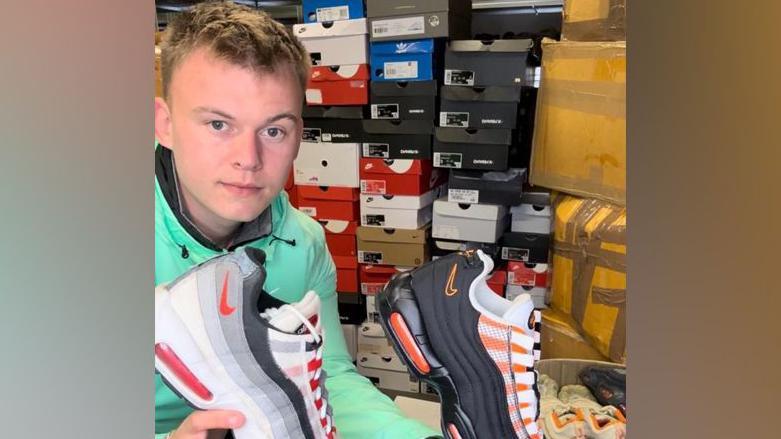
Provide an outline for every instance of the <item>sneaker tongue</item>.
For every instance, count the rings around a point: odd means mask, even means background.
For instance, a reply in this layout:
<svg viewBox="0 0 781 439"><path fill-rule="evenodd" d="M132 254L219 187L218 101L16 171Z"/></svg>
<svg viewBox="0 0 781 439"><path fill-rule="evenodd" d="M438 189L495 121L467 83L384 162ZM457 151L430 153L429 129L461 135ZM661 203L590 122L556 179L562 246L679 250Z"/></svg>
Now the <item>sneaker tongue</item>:
<svg viewBox="0 0 781 439"><path fill-rule="evenodd" d="M270 325L282 331L290 333L303 333L307 332L307 326L301 321L301 316L307 319L316 327L319 310L319 298L314 291L309 291L301 301L289 305L299 312L297 314L288 307L281 307L269 320Z"/></svg>
<svg viewBox="0 0 781 439"><path fill-rule="evenodd" d="M522 328L525 331L532 331L534 326L532 321L533 317L534 305L530 295L528 294L521 294L512 301L510 306L503 315L503 319Z"/></svg>

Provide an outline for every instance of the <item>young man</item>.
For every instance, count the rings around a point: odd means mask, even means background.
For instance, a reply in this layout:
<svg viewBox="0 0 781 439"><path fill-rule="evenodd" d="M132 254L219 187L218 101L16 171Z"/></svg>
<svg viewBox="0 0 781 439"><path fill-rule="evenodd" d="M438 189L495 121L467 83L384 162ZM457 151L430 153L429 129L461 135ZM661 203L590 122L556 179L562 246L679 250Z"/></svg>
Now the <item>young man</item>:
<svg viewBox="0 0 781 439"><path fill-rule="evenodd" d="M286 302L299 301L310 288L320 294L326 343L324 359L329 397L340 438L423 438L438 434L420 423L404 418L396 406L355 371L350 359L338 319L334 264L327 250L321 225L292 207L282 189L298 151L302 130L301 112L310 59L301 45L284 27L261 12L229 3L198 4L169 25L162 46L163 99L155 99L156 169L155 206L155 284L168 282L198 263L216 255L247 245L263 249L267 256L265 289ZM245 422L242 414L229 411L193 411L155 375L156 438L205 438L210 430L234 428Z"/></svg>

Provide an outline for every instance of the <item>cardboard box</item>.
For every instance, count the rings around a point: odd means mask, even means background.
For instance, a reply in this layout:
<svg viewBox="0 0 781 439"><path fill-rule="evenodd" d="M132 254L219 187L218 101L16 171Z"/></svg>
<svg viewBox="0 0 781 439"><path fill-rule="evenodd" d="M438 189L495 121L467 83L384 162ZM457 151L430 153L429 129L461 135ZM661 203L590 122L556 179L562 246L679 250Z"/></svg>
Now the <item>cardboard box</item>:
<svg viewBox="0 0 781 439"><path fill-rule="evenodd" d="M370 21L371 37L372 41L446 37L455 38L469 38L471 23L471 1L467 0L367 0L367 15Z"/></svg>
<svg viewBox="0 0 781 439"><path fill-rule="evenodd" d="M512 207L511 212L512 218L511 227L511 231L516 232L520 232L546 234L550 234L552 227L552 211L550 203L550 195L545 192L533 192L531 193L524 193L520 205Z"/></svg>
<svg viewBox="0 0 781 439"><path fill-rule="evenodd" d="M500 237L507 226L507 209L504 205L486 204L468 204L449 202L447 197L434 201L432 228L432 236L436 238L493 243Z"/></svg>
<svg viewBox="0 0 781 439"><path fill-rule="evenodd" d="M583 41L626 41L626 0L566 0L563 7L562 40Z"/></svg>
<svg viewBox="0 0 781 439"><path fill-rule="evenodd" d="M359 273L359 277L361 285L361 293L367 296L367 305L369 296L377 294L392 277L399 273L409 270L409 267L400 267L388 265L380 265L360 264Z"/></svg>
<svg viewBox="0 0 781 439"><path fill-rule="evenodd" d="M417 266L431 259L427 241L431 234L430 225L420 229L413 230L363 227L357 228L358 262L366 264L395 265L409 267Z"/></svg>
<svg viewBox="0 0 781 439"><path fill-rule="evenodd" d="M447 173L432 168L430 160L386 160L374 158L360 158L360 186L362 194L389 195L408 195L412 196L424 194L430 190L443 184L447 177Z"/></svg>
<svg viewBox="0 0 781 439"><path fill-rule="evenodd" d="M367 63L358 65L350 65L326 67L316 67L312 68L305 95L307 105L364 105L368 103L368 89L369 69Z"/></svg>
<svg viewBox="0 0 781 439"><path fill-rule="evenodd" d="M507 285L506 294L506 298L511 301L521 294L530 294L535 309L544 309L548 308L548 298L549 290L546 288L540 287L513 285Z"/></svg>
<svg viewBox="0 0 781 439"><path fill-rule="evenodd" d="M601 354L617 362L626 362L626 208L602 201L561 195L554 203L554 246L552 254L553 267L551 306L572 316L578 329Z"/></svg>
<svg viewBox="0 0 781 439"><path fill-rule="evenodd" d="M518 125L518 114L521 97L521 88L516 86L500 86L478 87L454 86L443 86L441 90L441 107L439 115L439 126L444 127L471 128L497 128L516 129Z"/></svg>
<svg viewBox="0 0 781 439"><path fill-rule="evenodd" d="M428 81L406 81L384 82L372 82L370 86L370 97L371 105L370 110L372 119L434 120L436 108L437 84L436 80Z"/></svg>
<svg viewBox="0 0 781 439"><path fill-rule="evenodd" d="M302 142L319 143L359 143L365 140L362 120L342 118L314 118L310 119L304 119L304 128L302 134Z"/></svg>
<svg viewBox="0 0 781 439"><path fill-rule="evenodd" d="M527 263L516 261L511 261L507 263L508 279L508 284L512 285L534 287L548 288L550 284L550 265L545 263Z"/></svg>
<svg viewBox="0 0 781 439"><path fill-rule="evenodd" d="M444 192L444 185L419 196L372 195L362 194L360 202L361 226L387 227L407 229L417 229L429 223L432 218L431 204Z"/></svg>
<svg viewBox="0 0 781 439"><path fill-rule="evenodd" d="M517 86L524 85L527 71L527 63L528 53L533 45L533 41L528 39L518 39L514 40L497 40L491 41L469 40L450 41L445 52L445 61L444 84L449 85L472 86Z"/></svg>
<svg viewBox="0 0 781 439"><path fill-rule="evenodd" d="M508 160L510 146L513 142L511 129L486 129L482 130L455 128L436 127L433 148L433 158L435 167L492 171L503 171L508 169Z"/></svg>
<svg viewBox="0 0 781 439"><path fill-rule="evenodd" d="M365 17L352 20L344 20L325 23L317 23L293 24L293 34L298 37L310 56L313 66L339 66L344 65L367 64L369 60L368 56L367 25Z"/></svg>
<svg viewBox="0 0 781 439"><path fill-rule="evenodd" d="M549 263L550 235L546 234L539 234L507 231L503 234L500 241L501 249L500 255L503 260L533 263Z"/></svg>
<svg viewBox="0 0 781 439"><path fill-rule="evenodd" d="M328 144L305 142L301 142L298 156L294 161L294 180L297 185L307 185L345 187L359 187L359 178L358 174L360 143L340 143Z"/></svg>
<svg viewBox="0 0 781 439"><path fill-rule="evenodd" d="M362 146L362 155L367 158L400 159L431 159L432 135L434 127L432 121L414 120L363 120L364 137L365 141Z"/></svg>
<svg viewBox="0 0 781 439"><path fill-rule="evenodd" d="M358 280L358 265L354 256L344 256L332 255L336 268L337 273L336 291L340 293L356 293L359 291Z"/></svg>
<svg viewBox="0 0 781 439"><path fill-rule="evenodd" d="M354 324L358 325L365 321L366 317L365 296L361 294L351 293L337 293L338 305L338 310L341 324Z"/></svg>
<svg viewBox="0 0 781 439"><path fill-rule="evenodd" d="M341 324L342 330L344 336L346 345L351 358L353 362L356 362L358 325L352 324Z"/></svg>
<svg viewBox="0 0 781 439"><path fill-rule="evenodd" d="M357 369L359 373L373 382L377 387L385 389L406 392L419 393L419 383L417 379L410 375L406 368L397 356L383 356L359 351L357 357Z"/></svg>
<svg viewBox="0 0 781 439"><path fill-rule="evenodd" d="M498 204L510 206L519 204L522 199L522 189L526 176L526 169L512 168L502 172L487 172L450 169L448 195L450 201L455 202L473 204L479 203Z"/></svg>
<svg viewBox="0 0 781 439"><path fill-rule="evenodd" d="M543 43L542 76L537 107L530 173L530 183L577 195L602 199L625 206L626 187L626 42L603 43L561 42L545 39Z"/></svg>
<svg viewBox="0 0 781 439"><path fill-rule="evenodd" d="M371 44L370 48L371 81L427 81L435 79L435 73L438 67L435 50L438 45L431 38L412 41L391 41Z"/></svg>
<svg viewBox="0 0 781 439"><path fill-rule="evenodd" d="M582 359L589 359L601 361L609 360L579 334L575 327L576 324L572 317L560 311L551 308L542 311L541 338L541 359L561 358Z"/></svg>
<svg viewBox="0 0 781 439"><path fill-rule="evenodd" d="M364 117L363 107L357 106L304 106L302 113L302 117L305 121L305 127L308 119L363 119Z"/></svg>
<svg viewBox="0 0 781 439"><path fill-rule="evenodd" d="M325 22L343 20L347 20L365 17L363 0L302 0L302 14L304 22L310 23L315 22Z"/></svg>

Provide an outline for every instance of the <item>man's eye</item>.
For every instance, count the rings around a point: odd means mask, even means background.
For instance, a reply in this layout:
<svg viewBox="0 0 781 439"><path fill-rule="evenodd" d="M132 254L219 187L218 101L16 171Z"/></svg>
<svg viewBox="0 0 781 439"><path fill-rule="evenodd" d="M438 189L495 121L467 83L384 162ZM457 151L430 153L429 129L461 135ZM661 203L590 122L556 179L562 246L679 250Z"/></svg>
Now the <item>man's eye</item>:
<svg viewBox="0 0 781 439"><path fill-rule="evenodd" d="M263 134L267 137L268 137L272 139L278 139L282 138L285 134L283 130L277 127L270 127L270 128L265 129Z"/></svg>
<svg viewBox="0 0 781 439"><path fill-rule="evenodd" d="M226 127L226 123L223 121L211 121L210 124L211 128L215 130L216 131L223 131Z"/></svg>

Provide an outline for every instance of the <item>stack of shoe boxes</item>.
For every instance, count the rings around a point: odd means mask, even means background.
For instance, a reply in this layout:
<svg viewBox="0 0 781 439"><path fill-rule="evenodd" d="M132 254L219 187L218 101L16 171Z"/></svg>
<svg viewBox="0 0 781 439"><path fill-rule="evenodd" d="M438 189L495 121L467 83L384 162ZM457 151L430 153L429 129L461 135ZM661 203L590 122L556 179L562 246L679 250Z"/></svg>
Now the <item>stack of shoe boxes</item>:
<svg viewBox="0 0 781 439"><path fill-rule="evenodd" d="M358 198L359 192L359 160L363 134L362 121L369 96L368 31L362 0L313 0L302 2L303 24L293 25L293 31L310 54L312 67L305 95L307 107L303 110L304 130L299 154L294 164L295 194L298 208L321 223L325 230L326 241L336 267L340 317L343 324L358 325L365 319L365 303L359 292L356 235L359 218Z"/></svg>

